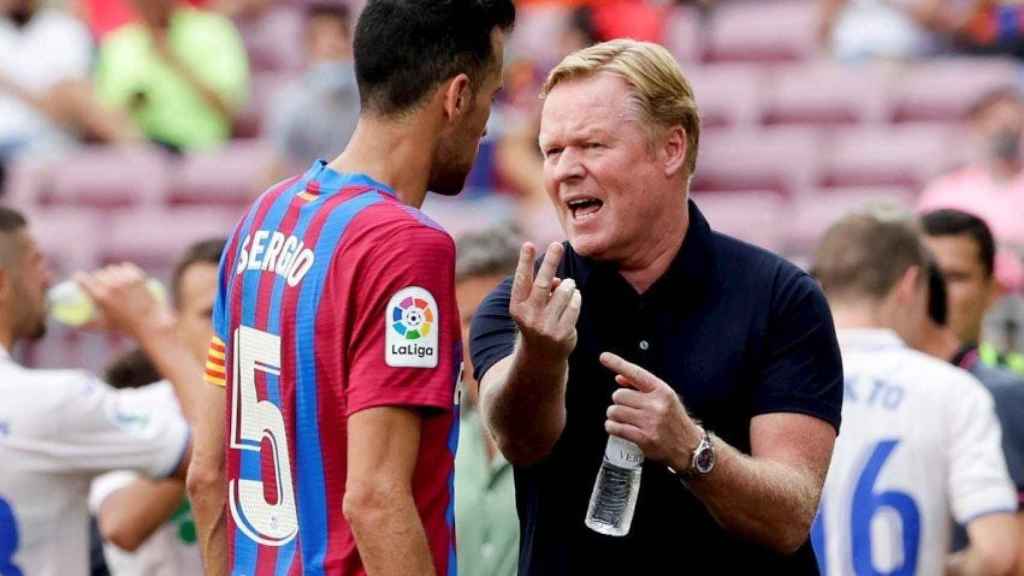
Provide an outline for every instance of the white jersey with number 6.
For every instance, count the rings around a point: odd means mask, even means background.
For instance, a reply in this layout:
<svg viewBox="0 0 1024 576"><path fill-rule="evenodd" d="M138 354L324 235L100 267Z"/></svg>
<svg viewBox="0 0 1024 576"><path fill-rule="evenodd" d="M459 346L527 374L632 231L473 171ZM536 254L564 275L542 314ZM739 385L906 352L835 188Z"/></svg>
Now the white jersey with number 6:
<svg viewBox="0 0 1024 576"><path fill-rule="evenodd" d="M156 477L169 475L180 463L188 442L188 427L175 409L154 411L150 403L141 402L136 390L116 391L87 373L67 370L32 370L16 365L0 347L0 576L85 576L88 572L89 537L87 499L91 480L99 473L126 468Z"/></svg>
<svg viewBox="0 0 1024 576"><path fill-rule="evenodd" d="M964 524L985 514L1015 511L1016 499L1000 445L1001 433L989 392L967 372L908 348L895 333L885 330L839 331L845 378L843 420L811 538L824 575L921 575L942 574L949 549L953 519Z"/></svg>

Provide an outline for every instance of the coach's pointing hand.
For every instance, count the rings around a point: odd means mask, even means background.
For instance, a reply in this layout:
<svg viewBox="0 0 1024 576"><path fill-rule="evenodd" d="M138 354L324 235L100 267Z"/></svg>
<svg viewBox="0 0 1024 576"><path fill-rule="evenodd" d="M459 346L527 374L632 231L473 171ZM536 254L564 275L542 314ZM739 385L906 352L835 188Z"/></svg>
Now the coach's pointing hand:
<svg viewBox="0 0 1024 576"><path fill-rule="evenodd" d="M560 243L553 243L549 245L539 270L534 278L535 247L529 242L522 247L511 291L509 311L519 328L523 345L530 350L531 357L540 357L560 361L567 359L575 347L577 339L576 324L581 308L581 294L572 278L561 281L554 275L565 250Z"/></svg>

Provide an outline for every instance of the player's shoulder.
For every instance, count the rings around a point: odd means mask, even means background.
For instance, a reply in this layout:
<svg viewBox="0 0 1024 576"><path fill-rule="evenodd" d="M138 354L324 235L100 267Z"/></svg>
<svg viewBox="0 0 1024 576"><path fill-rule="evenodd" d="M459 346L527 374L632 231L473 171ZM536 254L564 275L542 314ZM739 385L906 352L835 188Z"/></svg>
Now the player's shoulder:
<svg viewBox="0 0 1024 576"><path fill-rule="evenodd" d="M454 254L455 246L454 239L442 226L418 209L403 204L389 195L381 193L381 201L368 205L355 216L352 222L353 238L377 250L390 251L398 250L404 253L415 253L425 250L431 251L442 250Z"/></svg>
<svg viewBox="0 0 1024 576"><path fill-rule="evenodd" d="M900 374L904 376L903 380L923 388L936 396L940 395L947 400L959 398L972 399L984 398L989 394L980 381L967 371L935 357L913 349L906 347L900 350L904 363Z"/></svg>
<svg viewBox="0 0 1024 576"><path fill-rule="evenodd" d="M6 398L18 398L19 410L30 411L35 410L59 412L63 405L85 399L104 391L106 385L89 373L78 370L36 369L23 367L9 362L0 371L0 377L3 381L0 388Z"/></svg>

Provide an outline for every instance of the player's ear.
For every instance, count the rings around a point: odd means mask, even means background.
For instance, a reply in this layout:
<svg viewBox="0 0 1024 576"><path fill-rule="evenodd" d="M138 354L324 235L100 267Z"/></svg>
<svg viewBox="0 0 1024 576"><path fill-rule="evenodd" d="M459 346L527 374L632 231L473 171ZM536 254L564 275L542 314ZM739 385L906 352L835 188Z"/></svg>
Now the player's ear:
<svg viewBox="0 0 1024 576"><path fill-rule="evenodd" d="M444 89L444 109L446 117L449 121L455 120L468 112L471 106L472 96L472 91L469 77L465 73L460 73L447 82Z"/></svg>

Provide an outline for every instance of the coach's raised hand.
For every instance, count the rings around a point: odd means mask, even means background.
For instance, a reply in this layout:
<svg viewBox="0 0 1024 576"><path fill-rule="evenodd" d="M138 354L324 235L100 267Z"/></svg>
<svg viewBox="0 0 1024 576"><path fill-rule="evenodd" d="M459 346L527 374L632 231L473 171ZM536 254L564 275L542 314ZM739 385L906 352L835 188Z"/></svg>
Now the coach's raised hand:
<svg viewBox="0 0 1024 576"><path fill-rule="evenodd" d="M527 347L532 358L536 360L565 361L574 349L577 340L576 327L582 300L580 292L571 278L561 281L554 275L565 250L560 243L553 243L549 245L539 270L534 278L535 247L528 242L522 247L518 264L513 281L509 309L520 330L522 347Z"/></svg>
<svg viewBox="0 0 1024 576"><path fill-rule="evenodd" d="M565 250L561 244L553 243L548 247L543 262L534 276L535 247L527 242L522 248L510 295L509 313L520 329L513 353L495 364L485 374L481 382L481 403L487 424L505 457L514 464L526 466L548 455L565 427L565 391L568 373L568 359L577 342L576 324L583 299L573 279L560 280L554 275Z"/></svg>

